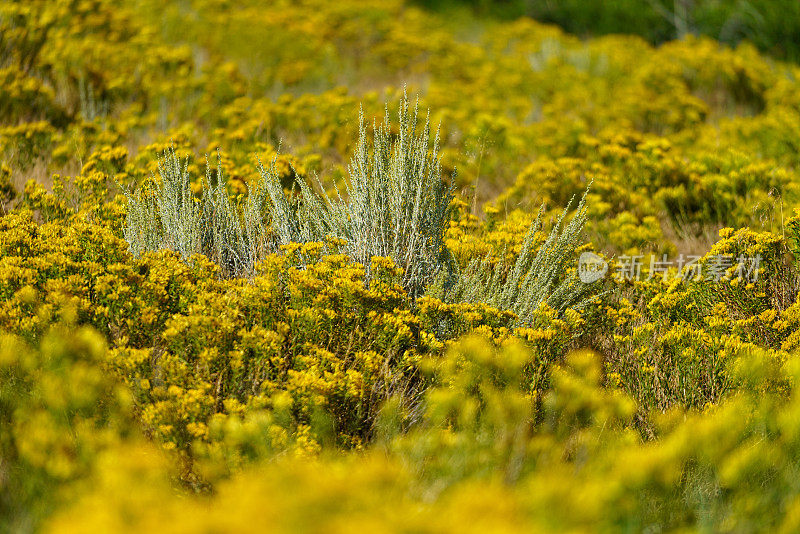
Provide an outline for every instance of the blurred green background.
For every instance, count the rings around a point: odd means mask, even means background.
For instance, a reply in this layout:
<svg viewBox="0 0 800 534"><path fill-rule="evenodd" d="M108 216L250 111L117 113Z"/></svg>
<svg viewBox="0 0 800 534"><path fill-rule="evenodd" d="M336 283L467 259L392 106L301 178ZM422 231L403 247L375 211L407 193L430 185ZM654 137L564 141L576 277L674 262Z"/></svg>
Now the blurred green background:
<svg viewBox="0 0 800 534"><path fill-rule="evenodd" d="M584 37L618 33L637 34L655 45L688 34L705 35L734 46L743 40L750 41L759 49L780 59L795 61L800 60L800 1L792 0L550 0L419 0L418 4L437 10L446 10L467 6L479 15L506 18L513 18L527 15L539 21L556 24L571 33Z"/></svg>

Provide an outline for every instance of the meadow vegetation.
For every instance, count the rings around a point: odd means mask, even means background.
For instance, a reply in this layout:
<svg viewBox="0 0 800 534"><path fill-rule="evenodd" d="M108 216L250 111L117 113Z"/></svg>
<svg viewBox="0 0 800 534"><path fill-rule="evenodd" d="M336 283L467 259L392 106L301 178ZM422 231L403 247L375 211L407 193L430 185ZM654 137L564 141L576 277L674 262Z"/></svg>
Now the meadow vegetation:
<svg viewBox="0 0 800 534"><path fill-rule="evenodd" d="M689 36L655 46L631 34L580 38L528 18L483 19L394 0L277 2L209 0L165 3L151 0L11 0L0 9L0 532L236 532L258 525L278 531L488 532L493 531L796 531L800 526L800 359L800 170L800 66L762 53L746 40L732 48L708 37ZM585 253L608 263L607 275L590 283L579 280L578 259ZM689 258L711 278L655 268L663 256ZM641 256L641 277L625 277L625 259Z"/></svg>

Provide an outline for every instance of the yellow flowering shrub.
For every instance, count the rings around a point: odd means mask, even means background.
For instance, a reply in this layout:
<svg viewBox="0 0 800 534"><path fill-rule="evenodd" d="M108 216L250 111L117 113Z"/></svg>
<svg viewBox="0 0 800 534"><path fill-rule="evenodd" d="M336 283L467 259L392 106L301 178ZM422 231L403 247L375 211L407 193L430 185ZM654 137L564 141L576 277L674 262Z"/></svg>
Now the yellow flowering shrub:
<svg viewBox="0 0 800 534"><path fill-rule="evenodd" d="M797 460L797 390L791 386L785 394L760 385L796 382L797 364L781 365L757 351L742 359L735 372L744 385L738 394L707 413L669 412L658 417L659 440L645 442L630 425L635 403L623 394L603 389L597 357L589 352L574 353L553 375L553 388L542 401L541 418L533 418L535 402L519 387L523 364L532 356L518 345L499 351L473 339L450 351L439 368L442 384L429 390L422 422L416 430L398 434L399 404L387 405L381 416L381 437L372 450L348 456L324 455L315 459L291 456L249 468L221 485L212 497L186 497L170 487L163 463L154 452L138 450L109 451L99 456L92 488L71 508L63 510L46 524L47 531L70 532L79 527L124 532L150 529L171 532L247 530L257 523L276 531L321 530L339 532L357 527L392 532L443 532L530 531L680 529L741 527L791 532L796 526L794 470Z"/></svg>
<svg viewBox="0 0 800 534"><path fill-rule="evenodd" d="M99 456L127 440L137 441L139 434L131 413L132 397L127 389L104 370L103 363L106 356L106 342L100 334L89 327L77 325L74 306L67 302L58 319L49 308L43 307L36 311L41 328L34 344L27 343L19 337L6 333L0 335L0 419L3 429L0 439L0 476L1 486L0 511L5 531L29 530L44 515L51 513L56 506L73 498L79 484L93 473ZM29 302L35 298L35 292L29 285L18 297Z"/></svg>

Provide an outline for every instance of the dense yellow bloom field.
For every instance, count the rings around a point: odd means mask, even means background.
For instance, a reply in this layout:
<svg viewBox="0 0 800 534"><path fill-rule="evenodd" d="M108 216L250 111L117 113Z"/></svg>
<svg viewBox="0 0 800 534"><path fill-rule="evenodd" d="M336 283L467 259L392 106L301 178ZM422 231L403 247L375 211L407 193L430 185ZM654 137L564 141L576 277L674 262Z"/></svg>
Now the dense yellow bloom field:
<svg viewBox="0 0 800 534"><path fill-rule="evenodd" d="M783 531L800 530L800 300L800 67L770 58L745 42L733 49L703 36L653 46L634 36L615 35L583 40L529 19L484 21L465 10L435 12L398 0L291 1L13 0L0 3L0 532L278 532ZM526 254L526 235L542 204L542 226L529 243L543 251L563 209L586 192L584 240L567 250L568 266L557 280L574 279L583 257L606 263L607 275L591 284L582 304L560 308L543 302L524 317L497 301L449 300L446 281L436 280L419 297L409 291L401 263L378 255L362 266L345 253L340 238L283 244L260 260L249 276L229 276L214 258L163 250L136 255L127 240L128 194L164 183L159 161L170 149L185 166L192 193L221 180L237 207L256 186L265 162L290 200L306 179L324 192L345 191L358 157L359 113L369 129L402 108L404 90L438 129L442 180L454 190L442 239L454 273L479 263L504 269ZM691 277L660 266L665 258L692 261L702 275ZM638 257L642 276L627 271ZM403 138L395 124L388 138Z"/></svg>

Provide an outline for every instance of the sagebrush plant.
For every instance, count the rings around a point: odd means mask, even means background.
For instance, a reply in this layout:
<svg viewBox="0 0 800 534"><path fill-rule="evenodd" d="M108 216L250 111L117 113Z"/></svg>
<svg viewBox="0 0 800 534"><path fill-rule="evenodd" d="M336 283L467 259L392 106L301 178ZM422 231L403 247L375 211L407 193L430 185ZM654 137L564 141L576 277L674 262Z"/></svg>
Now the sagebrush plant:
<svg viewBox="0 0 800 534"><path fill-rule="evenodd" d="M124 234L134 256L161 249L168 249L179 253L185 261L195 254L204 254L220 266L223 275L230 277L253 274L256 263L266 255L277 250L274 242L269 239L269 232L262 215L265 194L263 182L250 189L243 207L236 205L228 195L221 164L217 166L215 183L212 182L211 166L206 162L206 174L201 198L197 198L192 192L187 160L181 161L174 149L170 147L158 161L159 180L152 176L154 186L133 192L123 189L127 198L128 210Z"/></svg>
<svg viewBox="0 0 800 534"><path fill-rule="evenodd" d="M562 224L573 202L574 197L556 221L543 243L537 247L537 238L543 230L544 203L531 224L522 243L522 247L513 264L503 258L494 262L491 253L482 259L474 259L460 274L454 287L445 295L451 301L481 302L503 309L513 311L517 316L517 326L527 326L539 306L544 302L557 311L582 304L581 297L587 293L589 286L579 280L576 272L568 270L568 263L573 260L586 220L586 202L587 188L582 197L571 220L566 225Z"/></svg>
<svg viewBox="0 0 800 534"><path fill-rule="evenodd" d="M399 114L399 132L396 142L392 143L388 109L382 126L375 129L372 154L368 151L366 130L362 113L358 147L349 169L351 181L346 202L341 200L333 211L338 226L344 228L350 254L355 260L368 265L370 256L389 256L404 270L404 282L412 297L417 297L439 273L449 269L451 277L453 260L444 242L444 234L448 221L448 211L453 195L453 187L442 180L439 156L439 134L438 130L429 152L431 130L428 116L420 133L416 133L418 113L417 104L411 116L408 99L404 95Z"/></svg>
<svg viewBox="0 0 800 534"><path fill-rule="evenodd" d="M187 258L193 254L200 252L200 207L191 190L188 169L188 160L182 163L173 149L167 151L158 161L159 180L152 176L153 186L141 189L135 192L122 188L126 196L128 208L124 234L135 257L147 252L165 248L178 252L182 257Z"/></svg>
<svg viewBox="0 0 800 534"><path fill-rule="evenodd" d="M421 295L432 280L445 271L453 275L453 259L443 240L454 188L443 180L439 158L439 133L432 140L429 114L420 130L418 118L418 101L412 109L405 93L398 112L398 133L394 136L387 105L382 125L373 125L374 135L370 141L362 110L359 119L359 136L355 153L348 168L349 180L344 197L337 188L335 197L331 198L323 189L321 198L302 176L298 177L299 195L293 206L286 198L276 176L262 167L262 178L269 192L268 201L273 227L281 244L293 242L322 241L330 236L344 241L343 252L366 268L366 283L370 278L369 268L372 257L390 257L403 271L403 284L412 300Z"/></svg>
<svg viewBox="0 0 800 534"><path fill-rule="evenodd" d="M190 179L188 171L188 160L182 163L176 154L173 148L158 161L158 172L161 178L157 184L156 193L154 198L163 233L161 237L165 246L179 253L182 257L187 258L195 253L200 252L201 222L200 205L192 193L190 185Z"/></svg>
<svg viewBox="0 0 800 534"><path fill-rule="evenodd" d="M201 240L204 253L217 263L228 276L254 273L256 263L266 255L277 250L274 241L270 239L270 232L264 222L263 211L265 193L263 184L259 183L253 188L249 189L245 204L240 207L233 203L227 193L220 158L218 157L216 184L212 184L210 166L207 161L205 186L203 191L202 212L201 221L204 225Z"/></svg>
<svg viewBox="0 0 800 534"><path fill-rule="evenodd" d="M249 190L244 206L235 206L228 195L220 165L213 185L208 163L201 201L192 194L187 162L182 162L172 148L158 162L158 179L155 188L134 193L126 191L129 212L125 233L134 255L163 248L174 250L187 260L193 253L202 253L215 261L227 276L251 274L256 262L283 245L313 242L339 243L339 251L366 267L365 284L371 280L370 266L373 257L390 257L403 272L402 282L411 299L417 298L440 273L446 272L448 281L454 276L454 261L443 240L454 188L443 180L439 158L439 135L432 138L429 115L419 129L418 104L412 109L405 94L399 109L399 133L394 137L387 105L383 123L373 127L374 135L370 141L362 111L356 151L349 167L349 179L344 196L337 189L335 197L329 196L318 181L319 195L302 175L296 176L297 194L287 195L274 168L275 159L269 167L259 164L261 180Z"/></svg>

